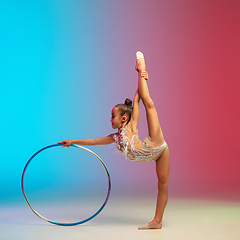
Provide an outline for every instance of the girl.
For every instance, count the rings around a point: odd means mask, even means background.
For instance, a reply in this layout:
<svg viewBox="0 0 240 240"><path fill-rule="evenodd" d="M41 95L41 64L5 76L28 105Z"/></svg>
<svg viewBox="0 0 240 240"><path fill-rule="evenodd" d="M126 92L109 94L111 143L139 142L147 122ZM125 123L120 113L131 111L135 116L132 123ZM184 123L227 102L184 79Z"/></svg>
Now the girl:
<svg viewBox="0 0 240 240"><path fill-rule="evenodd" d="M119 151L129 160L138 162L141 161L156 161L156 171L158 179L158 195L155 215L153 220L147 224L138 228L139 230L148 229L162 229L162 221L164 210L166 206L168 197L168 187L169 165L169 150L164 138L158 119L157 113L153 102L150 97L147 85L148 74L145 70L145 62L143 54L137 51L136 56L137 59L136 64L136 70L138 73L138 89L135 95L133 103L133 107L131 107L133 101L126 99L125 104L117 104L112 110L112 116L110 120L112 124L112 129L118 129L118 132L103 138L93 139L67 140L61 142L58 144L63 144L63 147L68 147L72 144L87 145L99 145L110 144L115 142ZM149 135L143 142L138 138L138 132L137 130L139 118L139 105L140 99L141 99L145 107L147 119Z"/></svg>

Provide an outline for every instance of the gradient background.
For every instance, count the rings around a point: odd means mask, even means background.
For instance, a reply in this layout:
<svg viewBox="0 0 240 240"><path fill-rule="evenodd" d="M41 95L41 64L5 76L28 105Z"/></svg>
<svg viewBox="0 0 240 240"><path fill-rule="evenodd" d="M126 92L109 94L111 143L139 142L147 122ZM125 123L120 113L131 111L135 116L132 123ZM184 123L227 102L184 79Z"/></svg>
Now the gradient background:
<svg viewBox="0 0 240 240"><path fill-rule="evenodd" d="M134 69L135 63L135 51L140 50L144 53L149 74L149 89L156 106L163 131L171 152L170 197L182 196L200 197L204 195L226 199L234 195L239 197L240 183L240 158L238 154L240 130L240 93L240 2L236 0L221 1L207 0L161 0L157 1L149 0L114 1L40 0L0 1L0 20L1 24L0 55L1 142L0 151L1 170L0 179L0 202L23 201L20 185L20 180L23 168L30 156L40 148L65 139L103 137L113 132L110 122L110 113L113 106L124 101L126 97L133 98L137 85L137 75ZM112 195L155 196L157 183L154 163L131 163L116 153L115 145L90 147L104 160L111 174L113 186ZM51 170L56 171L55 185L48 185L48 191L62 187L60 183L68 162L54 162L56 152L48 151L50 161L44 163L39 171L40 176L51 181ZM66 179L66 185L69 189L76 187L75 181L78 176L76 165L72 166L70 162ZM139 131L141 140L148 134L144 110L141 106ZM95 172L90 179L101 182L94 164L90 164L86 161L74 162ZM32 189L41 188L46 182L34 185L32 179ZM89 170L85 170L85 177L89 176ZM64 150L72 152L72 148ZM78 158L82 155L77 152ZM67 185L68 181L73 184Z"/></svg>

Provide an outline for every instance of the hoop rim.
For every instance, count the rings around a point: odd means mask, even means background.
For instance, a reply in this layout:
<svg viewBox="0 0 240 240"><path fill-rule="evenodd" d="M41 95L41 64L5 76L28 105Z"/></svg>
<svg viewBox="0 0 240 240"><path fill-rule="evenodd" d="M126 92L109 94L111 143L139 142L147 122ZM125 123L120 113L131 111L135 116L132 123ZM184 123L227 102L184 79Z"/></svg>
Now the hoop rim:
<svg viewBox="0 0 240 240"><path fill-rule="evenodd" d="M72 147L74 147L82 149L91 153L92 154L100 161L104 168L107 174L108 178L108 190L107 195L104 202L100 208L91 216L81 221L76 222L66 223L58 222L50 220L44 217L35 210L31 205L26 195L25 189L24 186L24 179L27 168L32 160L33 160L33 158L41 152L49 148L60 146L64 145L62 144L53 144L42 148L32 155L26 164L22 173L21 184L22 192L25 199L27 203L30 208L37 216L46 221L52 224L63 226L73 226L77 225L82 224L89 221L98 215L103 209L108 201L110 195L111 187L111 181L110 174L107 168L107 167L101 158L95 153L89 149L80 145L75 144L69 145Z"/></svg>

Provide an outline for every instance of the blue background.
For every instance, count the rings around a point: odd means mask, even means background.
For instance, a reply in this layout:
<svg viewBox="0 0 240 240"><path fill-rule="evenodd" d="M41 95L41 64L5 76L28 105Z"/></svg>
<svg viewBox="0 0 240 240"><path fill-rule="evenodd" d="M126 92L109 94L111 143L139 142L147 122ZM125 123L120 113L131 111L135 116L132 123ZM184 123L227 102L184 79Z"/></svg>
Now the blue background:
<svg viewBox="0 0 240 240"><path fill-rule="evenodd" d="M119 27L123 16L117 11L118 6L110 1L103 2L98 1L1 1L0 9L1 33L1 100L2 104L1 125L1 135L5 142L1 147L1 159L2 169L0 190L1 194L1 201L22 200L20 185L20 180L23 168L25 164L32 154L44 146L56 143L65 139L99 137L105 136L113 132L110 122L110 113L113 106L123 101L128 96L133 97L136 87L119 87L130 78L125 68L129 65L134 77L135 54L136 48L132 49L131 54L127 54L128 62L122 54L123 43L119 37ZM115 186L119 184L117 178L122 178L120 171L123 166L115 161L111 163L112 159L122 158L115 154L115 147L103 146L93 148L104 160L109 168L114 182L114 176L116 176ZM67 160L63 165L54 163L53 159L57 153L49 150L48 154L52 162L47 165L42 162L45 170L33 172L43 178L51 179L52 164L59 175L63 175L67 164L74 168ZM120 181L119 185L129 184L126 178ZM42 180L43 189L47 180ZM125 42L128 42L126 36L122 36ZM41 186L34 184L32 188ZM99 180L97 174L94 179ZM60 182L55 188L61 186ZM69 173L69 178L74 175ZM79 158L79 152L75 156ZM87 165L86 161L82 165ZM93 164L92 168L97 167Z"/></svg>

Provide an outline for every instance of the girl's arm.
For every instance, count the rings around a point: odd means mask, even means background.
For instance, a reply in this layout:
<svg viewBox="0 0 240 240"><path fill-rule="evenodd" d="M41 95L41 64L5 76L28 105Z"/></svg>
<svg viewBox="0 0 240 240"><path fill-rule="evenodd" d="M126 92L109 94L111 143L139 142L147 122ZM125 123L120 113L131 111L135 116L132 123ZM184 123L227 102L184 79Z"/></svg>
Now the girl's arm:
<svg viewBox="0 0 240 240"><path fill-rule="evenodd" d="M139 94L137 89L133 102L133 108L131 117L131 121L130 121L131 123L132 131L136 132L137 130L139 119L139 105L140 99Z"/></svg>
<svg viewBox="0 0 240 240"><path fill-rule="evenodd" d="M139 119L139 107L140 97L137 89L133 102L133 108L131 118L131 125L132 131L136 132L137 130ZM146 80L148 80L148 73L145 71L144 70L141 74L142 77Z"/></svg>
<svg viewBox="0 0 240 240"><path fill-rule="evenodd" d="M61 146L65 147L68 147L73 144L85 145L86 146L99 145L103 145L110 144L114 142L113 134L111 134L107 136L102 138L92 139L85 139L69 140L65 140L61 142L57 143L60 144L64 144Z"/></svg>

